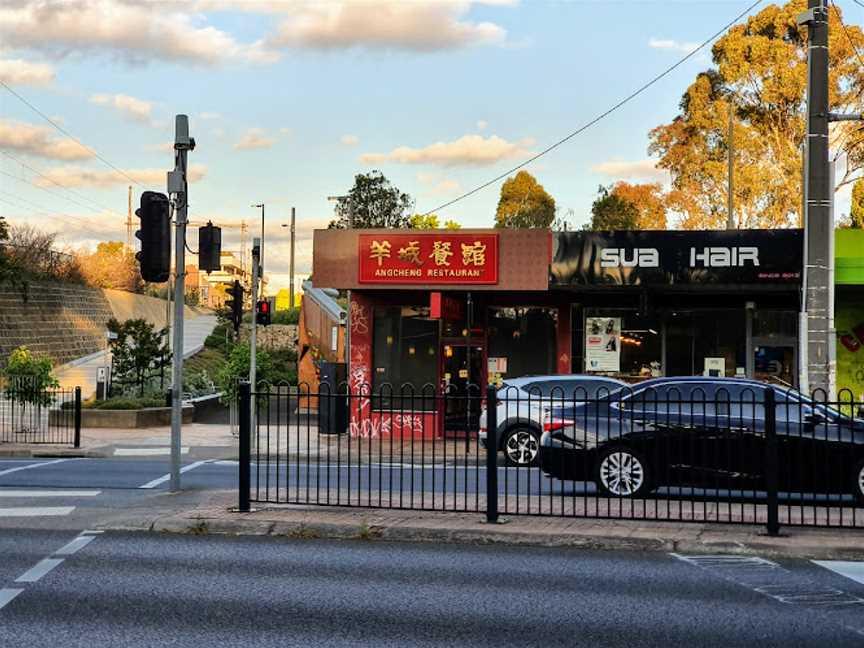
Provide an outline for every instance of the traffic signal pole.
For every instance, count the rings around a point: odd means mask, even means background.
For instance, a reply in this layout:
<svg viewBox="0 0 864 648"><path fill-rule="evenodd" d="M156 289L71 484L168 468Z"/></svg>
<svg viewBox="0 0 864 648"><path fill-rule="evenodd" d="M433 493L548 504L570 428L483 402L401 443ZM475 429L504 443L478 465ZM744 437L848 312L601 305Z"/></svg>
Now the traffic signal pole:
<svg viewBox="0 0 864 648"><path fill-rule="evenodd" d="M256 430L256 394L257 390L256 375L257 348L256 343L257 333L257 311L258 287L260 264L260 251L261 239L257 238L253 238L252 259L252 275L251 298L252 309L250 341L250 367L249 380L252 392L251 404L251 428L253 431L253 440L255 437L254 430Z"/></svg>
<svg viewBox="0 0 864 648"><path fill-rule="evenodd" d="M174 195L175 222L175 274L173 348L173 370L172 393L170 489L173 493L181 489L180 481L182 418L182 389L184 317L185 263L186 232L188 208L187 153L195 148L194 139L189 137L188 120L187 115L177 115L175 122L175 170L168 173L167 183L168 193Z"/></svg>

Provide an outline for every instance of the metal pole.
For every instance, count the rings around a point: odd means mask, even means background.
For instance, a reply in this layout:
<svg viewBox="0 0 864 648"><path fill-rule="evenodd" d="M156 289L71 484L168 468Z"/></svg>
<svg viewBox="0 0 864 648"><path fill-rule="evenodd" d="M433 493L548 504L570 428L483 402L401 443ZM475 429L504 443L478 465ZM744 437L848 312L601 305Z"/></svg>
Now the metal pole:
<svg viewBox="0 0 864 648"><path fill-rule="evenodd" d="M764 395L765 419L765 465L766 469L765 474L767 519L766 523L768 536L779 536L778 473L777 441L776 430L776 416L777 412L775 394L773 387L767 387Z"/></svg>
<svg viewBox="0 0 864 648"><path fill-rule="evenodd" d="M239 469L238 480L239 492L238 511L243 512L250 512L250 487L251 483L250 474L251 450L250 442L252 429L250 417L251 409L251 388L248 382L242 381L239 385L237 405L239 413Z"/></svg>
<svg viewBox="0 0 864 648"><path fill-rule="evenodd" d="M289 273L290 277L289 296L289 307L294 309L295 303L295 221L295 208L292 206L291 211L290 236L290 260Z"/></svg>
<svg viewBox="0 0 864 648"><path fill-rule="evenodd" d="M257 357L257 305L258 285L260 262L260 250L261 240L257 237L253 238L252 259L252 285L251 290L252 310L250 341L250 365L249 380L253 394L250 418L253 429L255 424L255 408L254 404L255 400L256 385Z"/></svg>
<svg viewBox="0 0 864 648"><path fill-rule="evenodd" d="M81 412L82 407L81 396L81 386L76 386L74 390L74 448L80 448L81 430L81 420L82 415Z"/></svg>
<svg viewBox="0 0 864 648"><path fill-rule="evenodd" d="M486 519L488 523L497 523L499 515L498 508L498 486L497 461L498 449L496 441L498 437L497 431L498 427L497 414L497 388L493 385L487 385L487 414L486 453L486 484L487 488L486 497Z"/></svg>
<svg viewBox="0 0 864 648"><path fill-rule="evenodd" d="M727 229L731 230L736 229L736 223L734 213L734 103L730 95L729 106L727 144L728 152L728 172L727 201L728 205L727 210Z"/></svg>
<svg viewBox="0 0 864 648"><path fill-rule="evenodd" d="M807 141L805 216L806 257L805 262L804 298L807 312L807 347L808 383L811 390L824 390L826 398L830 398L831 374L834 368L834 360L831 355L830 304L829 292L834 288L829 285L830 239L833 235L833 224L831 220L831 200L833 187L830 186L829 153L828 40L828 9L826 0L808 0L808 11L798 17L798 23L808 25Z"/></svg>
<svg viewBox="0 0 864 648"><path fill-rule="evenodd" d="M346 367L349 377L351 370L351 357L350 353L351 349L351 292L350 288L347 292L348 304L346 315L345 346L344 352L345 356ZM349 230L354 228L354 207L353 198L349 196L348 201L349 213L348 226Z"/></svg>
<svg viewBox="0 0 864 648"><path fill-rule="evenodd" d="M188 151L194 149L195 144L188 132L188 117L184 115L177 115L175 121L175 170L168 173L168 194L174 194L175 224L175 279L174 302L173 359L171 437L171 454L170 491L180 491L181 437L182 431L182 379L184 346L183 339L184 317L185 261L185 238L188 208L187 159Z"/></svg>

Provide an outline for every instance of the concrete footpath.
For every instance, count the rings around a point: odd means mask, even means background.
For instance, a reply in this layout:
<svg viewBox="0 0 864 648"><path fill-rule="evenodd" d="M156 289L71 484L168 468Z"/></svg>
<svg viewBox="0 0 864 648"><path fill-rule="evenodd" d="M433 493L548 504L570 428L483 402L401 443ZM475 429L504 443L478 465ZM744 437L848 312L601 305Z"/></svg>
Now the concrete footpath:
<svg viewBox="0 0 864 648"><path fill-rule="evenodd" d="M498 524L487 524L483 514L302 506L276 506L257 509L249 513L234 512L238 495L234 490L189 492L162 495L150 514L118 515L100 526L107 530L194 534L219 534L307 538L361 539L412 542L515 545L714 554L733 554L823 559L864 560L864 530L782 528L780 537L767 537L763 526L719 525L517 516L503 516Z"/></svg>

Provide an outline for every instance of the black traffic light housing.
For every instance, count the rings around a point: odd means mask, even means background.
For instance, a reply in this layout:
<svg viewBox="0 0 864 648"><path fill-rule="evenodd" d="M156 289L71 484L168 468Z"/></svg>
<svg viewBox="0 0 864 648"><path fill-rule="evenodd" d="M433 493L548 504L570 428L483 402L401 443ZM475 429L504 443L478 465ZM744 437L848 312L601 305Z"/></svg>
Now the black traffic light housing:
<svg viewBox="0 0 864 648"><path fill-rule="evenodd" d="M170 275L171 251L171 230L169 198L164 194L145 190L140 197L140 207L136 210L136 214L141 220L141 229L136 232L136 236L141 242L141 250L136 254L136 258L139 262L141 276L145 281L159 283L166 282Z"/></svg>
<svg viewBox="0 0 864 648"><path fill-rule="evenodd" d="M256 305L256 321L258 325L266 326L271 324L271 306L269 301L265 300L259 300Z"/></svg>
<svg viewBox="0 0 864 648"><path fill-rule="evenodd" d="M206 272L219 271L221 268L221 228L208 221L207 225L199 228L198 240L199 264L199 269Z"/></svg>
<svg viewBox="0 0 864 648"><path fill-rule="evenodd" d="M230 299L226 300L225 305L230 309L231 313L230 317L235 333L239 331L242 322L243 310L244 290L239 281L235 280L229 293Z"/></svg>

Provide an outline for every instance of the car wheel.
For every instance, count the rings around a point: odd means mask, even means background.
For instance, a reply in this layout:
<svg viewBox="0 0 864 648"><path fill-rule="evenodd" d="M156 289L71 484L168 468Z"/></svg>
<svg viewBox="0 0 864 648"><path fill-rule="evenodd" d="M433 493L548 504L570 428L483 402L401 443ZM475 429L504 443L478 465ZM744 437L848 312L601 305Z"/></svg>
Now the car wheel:
<svg viewBox="0 0 864 648"><path fill-rule="evenodd" d="M853 472L853 491L857 501L860 505L864 506L864 459L858 463Z"/></svg>
<svg viewBox="0 0 864 648"><path fill-rule="evenodd" d="M629 448L621 446L615 446L602 451L598 457L595 480L601 494L619 497L641 497L650 491L650 471L647 463L641 455Z"/></svg>
<svg viewBox="0 0 864 648"><path fill-rule="evenodd" d="M529 428L523 427L517 427L508 431L502 440L501 446L507 465L526 467L539 465L540 448L538 434Z"/></svg>

